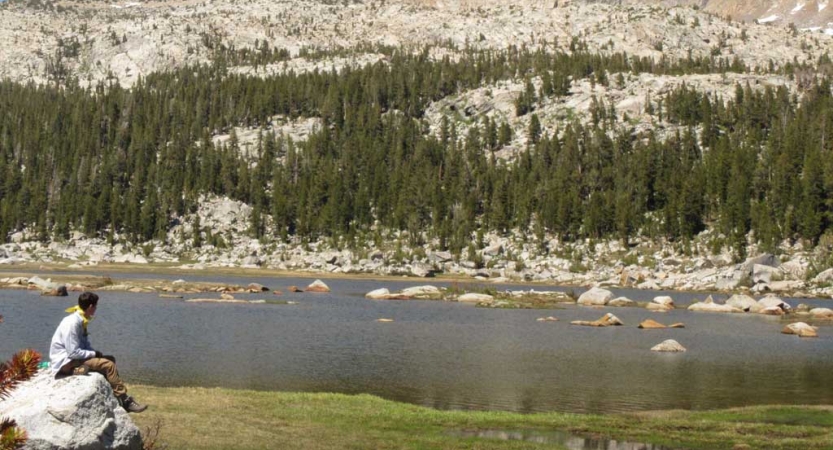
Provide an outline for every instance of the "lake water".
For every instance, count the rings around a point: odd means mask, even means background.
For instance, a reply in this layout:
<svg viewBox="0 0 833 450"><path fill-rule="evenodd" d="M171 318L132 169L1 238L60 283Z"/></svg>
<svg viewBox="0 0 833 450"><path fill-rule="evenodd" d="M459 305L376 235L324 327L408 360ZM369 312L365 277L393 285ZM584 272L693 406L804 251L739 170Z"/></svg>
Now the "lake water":
<svg viewBox="0 0 833 450"><path fill-rule="evenodd" d="M703 409L762 404L832 404L833 396L833 323L819 323L819 339L803 339L779 333L789 320L767 316L698 313L681 310L657 314L638 308L591 308L570 306L557 310L496 310L438 301L371 301L363 294L380 287L394 289L423 284L448 284L428 281L325 280L332 289L332 294L286 293L287 285L307 286L313 279L275 278L182 277L186 279L220 281L242 284L257 282L285 292L279 298L270 293L236 296L297 301L296 305L193 304L146 294L103 292L95 322L90 325L91 341L98 350L116 355L126 382L170 386L214 386L268 390L353 393L369 393L389 399L444 409L595 412L614 412L679 408ZM6 317L0 328L0 358L6 359L16 350L27 346L47 354L51 334L78 295L62 298L42 297L35 291L1 290L0 313ZM596 320L606 312L614 312L627 326L603 328L571 326L569 320ZM653 345L673 337L689 350L678 355L648 351ZM664 323L685 322L685 329L639 330L635 326L647 317ZM631 290L613 290L634 300L647 300L661 293ZM679 306L703 298L702 294L670 293ZM833 300L787 300L792 304L833 305ZM560 322L536 322L536 317L557 316ZM392 323L375 322L380 318L394 319Z"/></svg>

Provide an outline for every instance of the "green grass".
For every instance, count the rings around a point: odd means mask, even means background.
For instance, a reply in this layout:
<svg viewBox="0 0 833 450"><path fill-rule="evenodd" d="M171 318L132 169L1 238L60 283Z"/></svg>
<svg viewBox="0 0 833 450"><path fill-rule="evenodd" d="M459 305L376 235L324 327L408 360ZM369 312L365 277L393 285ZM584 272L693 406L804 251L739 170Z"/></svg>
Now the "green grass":
<svg viewBox="0 0 833 450"><path fill-rule="evenodd" d="M168 388L137 386L131 391L138 399L151 405L150 410L132 417L143 430L156 423L161 423L160 441L173 449L481 449L559 448L551 444L464 437L454 434L459 431L500 430L542 432L560 430L583 436L606 437L635 442L660 444L675 448L702 449L730 449L740 444L740 448L793 449L833 449L833 407L757 407L701 412L677 411L607 415L589 415L560 413L520 414L505 412L478 412L442 411L384 400L370 395L347 396L342 394L263 392L241 390L196 388Z"/></svg>

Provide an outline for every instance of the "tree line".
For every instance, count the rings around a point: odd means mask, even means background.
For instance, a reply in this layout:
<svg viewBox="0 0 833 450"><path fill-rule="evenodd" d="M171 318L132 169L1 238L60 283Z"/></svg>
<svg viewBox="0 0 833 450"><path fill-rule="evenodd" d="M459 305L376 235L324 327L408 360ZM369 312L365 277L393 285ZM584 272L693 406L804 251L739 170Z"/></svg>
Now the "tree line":
<svg viewBox="0 0 833 450"><path fill-rule="evenodd" d="M227 62L252 59L251 51L233 58L219 57L212 64L149 75L127 90L109 82L83 89L70 79L64 86L0 83L0 240L24 228L36 231L40 239L66 239L72 230L138 242L164 238L178 218L196 211L200 195L208 193L232 197L251 205L250 233L259 239L335 238L349 244L377 227L407 231L413 245L437 238L442 247L460 254L478 232L520 229L540 238L551 232L564 240L611 237L627 240L640 236L687 240L710 225L742 256L749 231L768 249L787 237L815 243L833 227L833 178L831 86L826 79L814 80L800 99L782 87L757 89L737 84L733 98L723 99L683 86L647 104L648 112L676 129L667 140L653 131L638 132L602 99L593 101L590 124L573 121L560 124L555 132L544 132L535 110L542 99L569 95L570 83L583 78L607 85L617 73L691 74L749 71L737 60L715 57L689 58L674 62L636 57L622 53L594 54L576 39L568 51L514 47L502 51L464 49L459 59L432 60L427 49L418 53L386 49L384 61L358 68L257 78L230 73ZM517 113L531 115L527 147L512 161L497 159L494 153L512 138L508 125L485 117L461 136L456 118L444 117L438 136L428 133L424 113L431 101L503 80L526 80L527 88L515 104ZM304 142L262 131L254 155L243 155L233 127L263 127L275 116L321 118L321 126ZM263 49L257 63L286 58L284 52ZM232 132L227 144L215 144L212 135ZM789 74L801 68L789 64L776 70ZM536 90L530 80L539 77L541 88ZM197 233L192 244L203 244Z"/></svg>

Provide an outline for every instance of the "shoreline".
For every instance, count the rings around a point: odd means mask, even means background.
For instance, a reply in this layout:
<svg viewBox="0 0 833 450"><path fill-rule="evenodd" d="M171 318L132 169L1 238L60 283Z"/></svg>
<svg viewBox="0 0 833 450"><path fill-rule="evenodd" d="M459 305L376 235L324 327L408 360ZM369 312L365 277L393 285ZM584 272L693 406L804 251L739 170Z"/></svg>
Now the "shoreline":
<svg viewBox="0 0 833 450"><path fill-rule="evenodd" d="M446 449L469 448L552 448L558 438L612 440L689 449L830 449L833 438L833 405L768 405L701 411L676 410L607 414L587 414L556 412L536 413L442 410L387 400L367 394L348 395L344 394L241 390L219 388L160 387L134 384L130 390L138 399L151 405L145 413L131 416L143 431L159 426L159 441L170 448L217 449L293 448L316 449L343 448L427 448Z"/></svg>

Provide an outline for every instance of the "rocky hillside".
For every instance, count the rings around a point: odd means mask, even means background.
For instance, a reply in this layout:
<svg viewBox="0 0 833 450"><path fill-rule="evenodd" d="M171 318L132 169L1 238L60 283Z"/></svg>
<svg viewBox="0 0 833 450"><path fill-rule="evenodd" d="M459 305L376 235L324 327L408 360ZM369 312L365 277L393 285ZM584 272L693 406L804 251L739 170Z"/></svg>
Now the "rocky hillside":
<svg viewBox="0 0 833 450"><path fill-rule="evenodd" d="M704 11L689 5L669 8L637 2L621 5L576 2L540 1L502 2L496 1L456 2L399 0L352 2L236 0L107 3L66 1L41 3L8 0L0 6L0 78L39 83L75 76L82 85L111 78L130 87L140 76L185 65L203 63L217 56L216 50L221 44L235 49L263 47L286 50L290 56L285 67L312 67L302 55L304 49L346 50L350 61L332 55L316 62L317 67L340 67L347 63L360 64L373 59L372 45L418 47L438 45L437 58L467 45L477 48L504 48L511 45L541 46L567 49L575 37L587 43L589 50L603 52L626 51L629 55L674 58L709 55L737 58L754 67L766 67L790 61L813 61L830 50L831 39L820 26L826 26L826 18L801 23L808 31L788 30L786 17L803 17L803 10L828 11L819 4L808 4L792 16L779 9L770 11L741 8L749 17L758 16L758 23L725 20L729 7L707 5ZM282 67L241 67L237 70L266 75Z"/></svg>

